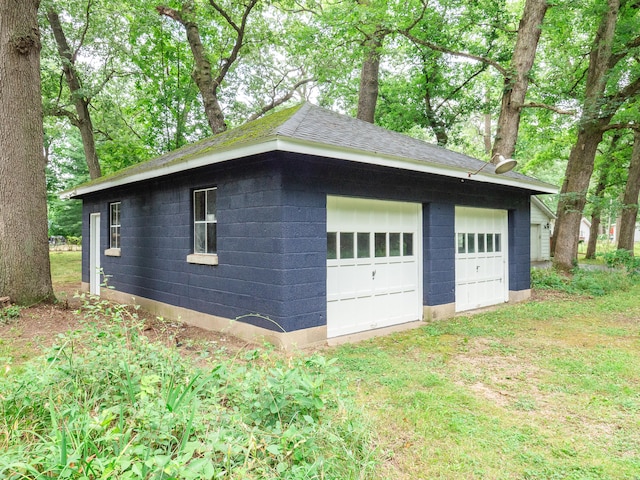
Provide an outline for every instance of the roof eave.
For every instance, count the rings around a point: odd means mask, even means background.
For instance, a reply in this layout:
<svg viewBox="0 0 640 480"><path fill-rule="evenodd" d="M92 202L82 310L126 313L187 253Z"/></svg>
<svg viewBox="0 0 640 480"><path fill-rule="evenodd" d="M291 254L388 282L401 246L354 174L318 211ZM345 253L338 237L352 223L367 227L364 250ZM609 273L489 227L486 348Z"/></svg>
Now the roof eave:
<svg viewBox="0 0 640 480"><path fill-rule="evenodd" d="M173 163L172 164L126 176L118 177L95 184L77 187L64 193L64 197L69 198L78 198L93 193L146 180L150 180L161 177L215 164L230 160L268 152L277 150L277 137L273 136L270 138L261 140L252 144L245 144L240 148L235 147L224 150L217 150L214 152Z"/></svg>
<svg viewBox="0 0 640 480"><path fill-rule="evenodd" d="M262 138L254 143L246 143L241 146L213 152L154 169L106 180L100 183L81 186L63 193L62 198L79 198L97 192L142 181L149 180L231 160L274 151L279 151L328 157L365 164L396 168L460 179L461 182L472 181L531 190L532 192L553 194L558 192L556 187L541 182L512 178L484 172L474 173L472 179L468 169L442 165L437 163L357 149L353 149L289 137L274 135L268 138Z"/></svg>
<svg viewBox="0 0 640 480"><path fill-rule="evenodd" d="M461 183L469 180L481 182L527 189L535 192L552 194L557 193L557 187L537 181L531 181L501 176L501 175L482 172L470 175L469 169L443 165L426 161L368 151L353 149L289 138L279 138L278 143L278 150L318 156L324 156L361 163L402 169L460 179ZM328 151L332 155L327 155Z"/></svg>
<svg viewBox="0 0 640 480"><path fill-rule="evenodd" d="M556 214L547 207L541 200L534 196L531 196L531 201L541 209L545 215L551 219L556 219ZM558 191L554 192L552 193L558 193L556 192Z"/></svg>

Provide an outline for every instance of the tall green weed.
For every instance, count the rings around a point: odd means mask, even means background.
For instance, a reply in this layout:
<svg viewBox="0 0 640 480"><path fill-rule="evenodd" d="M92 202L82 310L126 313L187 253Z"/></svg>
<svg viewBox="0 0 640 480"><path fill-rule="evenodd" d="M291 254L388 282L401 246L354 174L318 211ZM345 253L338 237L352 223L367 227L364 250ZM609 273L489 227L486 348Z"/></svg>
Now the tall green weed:
<svg viewBox="0 0 640 480"><path fill-rule="evenodd" d="M360 413L350 401L334 363L318 355L287 358L267 350L245 352L243 359L216 358L207 369L197 368L174 349L148 341L135 317L122 307L98 302L87 311L90 317L108 311L112 323L87 324L84 331L62 335L47 355L35 359L18 372L0 375L0 478L14 479L57 478L88 479L185 479L272 478L297 479L330 478L368 478L375 465L367 427Z"/></svg>
<svg viewBox="0 0 640 480"><path fill-rule="evenodd" d="M531 284L532 288L561 291L570 294L578 295L601 296L609 294L617 291L625 291L630 289L638 280L637 276L631 275L623 270L606 271L600 270L575 269L569 274L560 273L553 269L532 269L531 274Z"/></svg>
<svg viewBox="0 0 640 480"><path fill-rule="evenodd" d="M618 249L618 250L607 252L603 254L605 264L611 268L618 268L626 270L627 273L631 275L638 275L640 272L640 258L633 255L633 252L623 249Z"/></svg>

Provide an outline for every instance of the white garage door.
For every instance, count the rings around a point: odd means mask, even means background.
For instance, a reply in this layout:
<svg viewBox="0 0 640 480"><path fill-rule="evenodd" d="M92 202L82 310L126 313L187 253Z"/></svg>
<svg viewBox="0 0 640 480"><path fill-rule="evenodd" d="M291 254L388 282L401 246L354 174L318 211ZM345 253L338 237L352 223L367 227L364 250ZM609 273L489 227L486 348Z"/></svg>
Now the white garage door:
<svg viewBox="0 0 640 480"><path fill-rule="evenodd" d="M508 241L507 234L508 219L506 210L499 210L463 207L455 207L456 254L456 290L455 295L456 311L463 311L501 303L508 301Z"/></svg>
<svg viewBox="0 0 640 480"><path fill-rule="evenodd" d="M421 204L327 196L327 337L333 337L422 319L421 244Z"/></svg>

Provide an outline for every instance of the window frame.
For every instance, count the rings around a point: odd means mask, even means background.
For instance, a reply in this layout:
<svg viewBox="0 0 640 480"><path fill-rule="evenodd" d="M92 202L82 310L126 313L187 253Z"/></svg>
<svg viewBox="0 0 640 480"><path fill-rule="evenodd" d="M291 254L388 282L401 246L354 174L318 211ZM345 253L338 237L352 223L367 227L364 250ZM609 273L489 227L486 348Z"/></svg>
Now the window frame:
<svg viewBox="0 0 640 480"><path fill-rule="evenodd" d="M121 256L121 252L122 212L122 202L120 201L108 202L108 218L109 216L108 228L109 248L103 253L107 256L117 257ZM113 220L116 216L117 221ZM116 215L114 215L114 210L116 211Z"/></svg>
<svg viewBox="0 0 640 480"><path fill-rule="evenodd" d="M218 186L212 187L196 188L191 191L191 223L193 236L192 249L192 253L187 256L187 263L210 265L218 265L217 227L218 221L217 214ZM196 206L196 194L204 192L204 203L202 212L205 219L197 219L198 210ZM204 251L198 251L199 249L197 242L198 235L196 231L198 225L204 225ZM210 225L214 225L215 244L215 251L208 251L209 245ZM215 212L208 212L209 200L209 196L211 192L215 192ZM207 218L212 215L213 219Z"/></svg>

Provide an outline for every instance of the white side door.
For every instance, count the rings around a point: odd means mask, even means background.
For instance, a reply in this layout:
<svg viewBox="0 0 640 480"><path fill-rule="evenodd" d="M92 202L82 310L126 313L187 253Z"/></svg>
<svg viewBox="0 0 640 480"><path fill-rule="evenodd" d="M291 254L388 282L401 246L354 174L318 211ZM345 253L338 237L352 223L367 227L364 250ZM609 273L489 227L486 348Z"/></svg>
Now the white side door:
<svg viewBox="0 0 640 480"><path fill-rule="evenodd" d="M508 282L508 219L506 210L500 210L464 207L456 207L455 212L456 269L455 295L456 311L464 311L507 302L509 297Z"/></svg>
<svg viewBox="0 0 640 480"><path fill-rule="evenodd" d="M94 213L90 215L90 251L89 255L90 259L89 273L90 279L90 293L93 295L100 295L101 274L100 255L100 213Z"/></svg>
<svg viewBox="0 0 640 480"><path fill-rule="evenodd" d="M422 319L421 231L421 204L328 196L327 201L327 336L334 337Z"/></svg>

